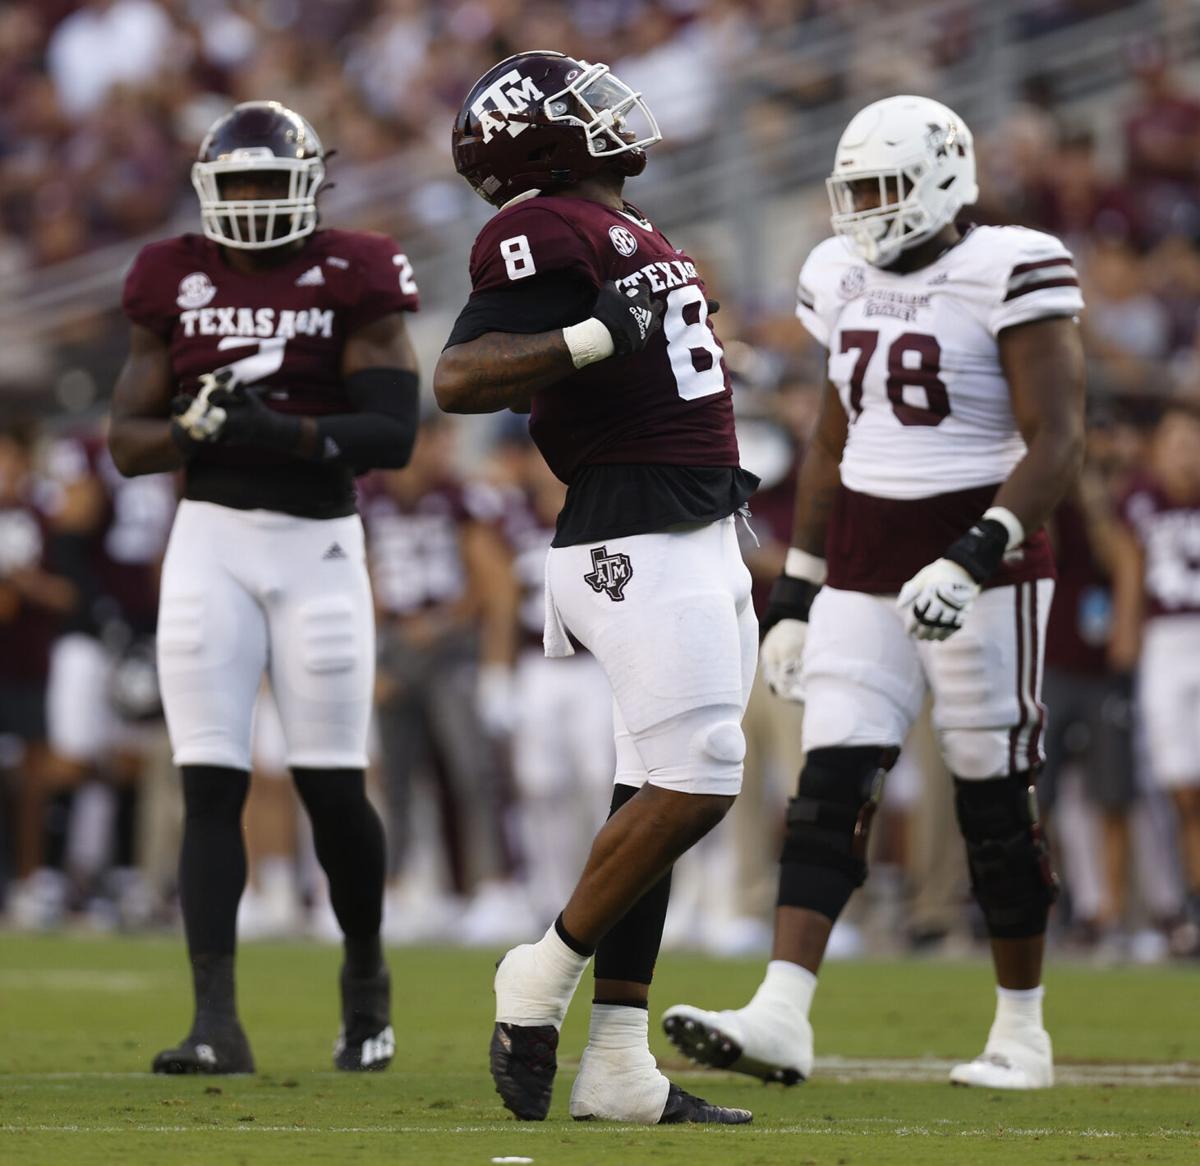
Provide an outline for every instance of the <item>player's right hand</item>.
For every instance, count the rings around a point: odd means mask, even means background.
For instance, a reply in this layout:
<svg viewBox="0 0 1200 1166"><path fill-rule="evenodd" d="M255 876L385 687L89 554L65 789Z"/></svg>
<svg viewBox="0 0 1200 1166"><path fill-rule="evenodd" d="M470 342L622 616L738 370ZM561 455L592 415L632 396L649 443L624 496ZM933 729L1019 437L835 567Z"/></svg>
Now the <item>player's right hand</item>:
<svg viewBox="0 0 1200 1166"><path fill-rule="evenodd" d="M661 326L665 304L653 299L648 288L640 285L631 293L624 291L613 281L608 281L600 288L593 310L593 317L605 326L612 338L615 356L626 356L644 349L650 338Z"/></svg>
<svg viewBox="0 0 1200 1166"><path fill-rule="evenodd" d="M172 401L172 433L178 444L214 442L218 437L227 417L225 409L211 400L213 394L219 390L228 391L234 387L234 375L229 369L223 369L216 372L203 373L199 379L200 387L195 397L190 399L182 395Z"/></svg>
<svg viewBox="0 0 1200 1166"><path fill-rule="evenodd" d="M761 637L760 660L764 677L772 694L787 700L800 702L804 700L801 665L811 605L823 581L823 560L793 550L789 555L788 566L774 583L760 627Z"/></svg>

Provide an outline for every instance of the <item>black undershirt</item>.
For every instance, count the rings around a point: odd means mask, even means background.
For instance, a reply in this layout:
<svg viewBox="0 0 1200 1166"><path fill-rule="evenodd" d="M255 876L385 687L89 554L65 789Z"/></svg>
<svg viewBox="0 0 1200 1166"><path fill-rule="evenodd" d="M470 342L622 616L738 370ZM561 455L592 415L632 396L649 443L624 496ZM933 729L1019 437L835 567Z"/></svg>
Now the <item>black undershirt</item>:
<svg viewBox="0 0 1200 1166"><path fill-rule="evenodd" d="M336 463L293 459L277 462L267 461L268 451L257 453L245 446L246 463L229 460L206 460L203 450L186 466L183 497L241 510L263 509L306 518L325 519L344 517L356 513L355 469Z"/></svg>
<svg viewBox="0 0 1200 1166"><path fill-rule="evenodd" d="M675 526L714 522L741 509L758 487L758 478L739 467L665 465L585 464L569 483L566 500L557 520L553 546L561 547L659 531ZM543 274L510 287L474 294L457 318L445 348L471 341L489 332L536 334L574 325L590 317L598 289L582 277L563 272Z"/></svg>

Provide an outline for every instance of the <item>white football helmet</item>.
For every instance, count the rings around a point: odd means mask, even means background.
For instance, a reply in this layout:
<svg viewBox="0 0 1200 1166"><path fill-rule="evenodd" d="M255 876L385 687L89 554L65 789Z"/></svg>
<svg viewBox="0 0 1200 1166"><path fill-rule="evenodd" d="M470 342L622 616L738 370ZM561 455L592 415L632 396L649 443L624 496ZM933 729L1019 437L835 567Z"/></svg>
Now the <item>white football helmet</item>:
<svg viewBox="0 0 1200 1166"><path fill-rule="evenodd" d="M826 181L832 208L832 227L864 261L883 268L893 262L901 252L925 240L953 220L961 208L978 200L978 190L972 134L963 121L949 108L926 97L903 95L883 99L865 107L849 123L838 142L833 173ZM879 206L856 210L852 183L875 179L879 185Z"/></svg>

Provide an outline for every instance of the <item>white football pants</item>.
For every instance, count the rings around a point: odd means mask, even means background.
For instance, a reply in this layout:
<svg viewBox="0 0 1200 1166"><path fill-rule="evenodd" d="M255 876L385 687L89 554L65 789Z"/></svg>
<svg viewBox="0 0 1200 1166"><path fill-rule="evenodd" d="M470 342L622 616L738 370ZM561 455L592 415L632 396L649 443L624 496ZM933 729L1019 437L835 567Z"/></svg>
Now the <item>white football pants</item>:
<svg viewBox="0 0 1200 1166"><path fill-rule="evenodd" d="M163 566L157 642L159 677L175 763L251 769L251 721L261 677L266 669L283 729L288 766L310 768L364 768L367 763L367 736L374 677L374 614L365 559L363 527L357 515L327 520L307 519L264 510L240 510L185 499L179 506Z"/></svg>
<svg viewBox="0 0 1200 1166"><path fill-rule="evenodd" d="M893 597L822 588L813 602L803 658L805 705L803 736L805 753L818 748L867 745L900 746L920 712L927 690L932 696L932 720L946 765L955 776L965 779L990 779L1028 770L1041 763L1045 711L1040 699L1046 627L1054 589L1053 580L1045 579L982 591L960 629L944 641L919 641L908 636Z"/></svg>
<svg viewBox="0 0 1200 1166"><path fill-rule="evenodd" d="M733 516L714 523L672 531L624 537L550 550L547 562L547 656L571 654L564 626L600 660L613 691L618 782L636 787L644 783L695 794L737 795L741 785L745 743L740 724L753 683L757 658L757 622L751 601L751 579L738 547Z"/></svg>

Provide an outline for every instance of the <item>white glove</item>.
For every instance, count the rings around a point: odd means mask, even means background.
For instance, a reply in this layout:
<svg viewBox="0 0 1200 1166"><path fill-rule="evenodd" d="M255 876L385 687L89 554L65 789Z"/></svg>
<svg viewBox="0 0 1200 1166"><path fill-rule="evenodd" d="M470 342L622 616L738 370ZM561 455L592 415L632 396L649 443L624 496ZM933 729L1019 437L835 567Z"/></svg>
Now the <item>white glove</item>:
<svg viewBox="0 0 1200 1166"><path fill-rule="evenodd" d="M801 670L801 664L808 623L795 619L784 619L775 624L766 632L760 647L760 662L763 675L772 694L783 699L800 703L804 702L804 691Z"/></svg>
<svg viewBox="0 0 1200 1166"><path fill-rule="evenodd" d="M226 370L201 374L200 379L200 389L185 410L175 416L174 421L193 441L208 442L216 440L227 417L225 409L210 403L209 397L217 389L233 390L234 384L233 375Z"/></svg>
<svg viewBox="0 0 1200 1166"><path fill-rule="evenodd" d="M804 693L801 666L811 604L826 576L826 560L792 547L788 552L783 573L772 587L769 604L762 621L765 630L760 648L760 663L764 679L775 696L794 702L804 702Z"/></svg>
<svg viewBox="0 0 1200 1166"><path fill-rule="evenodd" d="M962 566L947 558L939 558L922 569L903 586L896 601L897 608L903 613L908 634L920 640L944 640L960 628L981 588Z"/></svg>
<svg viewBox="0 0 1200 1166"><path fill-rule="evenodd" d="M516 710L513 672L507 665L491 663L479 665L476 684L476 708L482 725L490 735L502 737L511 734L515 724Z"/></svg>

